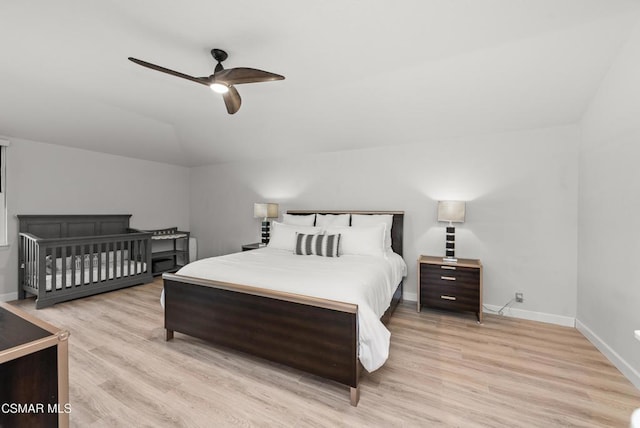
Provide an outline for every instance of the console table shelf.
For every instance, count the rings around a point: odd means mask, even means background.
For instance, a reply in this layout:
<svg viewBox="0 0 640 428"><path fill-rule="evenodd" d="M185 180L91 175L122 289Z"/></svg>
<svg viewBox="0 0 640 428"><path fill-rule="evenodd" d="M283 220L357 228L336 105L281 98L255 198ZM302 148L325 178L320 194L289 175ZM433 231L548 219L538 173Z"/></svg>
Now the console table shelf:
<svg viewBox="0 0 640 428"><path fill-rule="evenodd" d="M153 276L157 276L167 272L174 273L189 262L189 242L190 232L178 230L176 226L170 228L151 230L145 230L142 232L149 232L153 234L151 238L152 248L152 252L151 256L152 262L152 272Z"/></svg>

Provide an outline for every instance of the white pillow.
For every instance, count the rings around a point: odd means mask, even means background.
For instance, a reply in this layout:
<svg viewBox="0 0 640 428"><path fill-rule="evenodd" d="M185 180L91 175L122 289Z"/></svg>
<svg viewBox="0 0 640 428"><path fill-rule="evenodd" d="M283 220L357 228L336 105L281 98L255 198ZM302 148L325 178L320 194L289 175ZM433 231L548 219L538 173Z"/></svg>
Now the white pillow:
<svg viewBox="0 0 640 428"><path fill-rule="evenodd" d="M345 227L349 226L350 218L350 214L317 214L316 221L316 227L326 228L331 227Z"/></svg>
<svg viewBox="0 0 640 428"><path fill-rule="evenodd" d="M326 230L326 234L340 234L340 255L357 255L380 256L385 256L386 252L384 243L386 227L385 223L378 223L377 225L365 227L331 227Z"/></svg>
<svg viewBox="0 0 640 428"><path fill-rule="evenodd" d="M285 213L283 216L283 223L289 225L313 226L315 222L315 214L303 215L294 215Z"/></svg>
<svg viewBox="0 0 640 428"><path fill-rule="evenodd" d="M393 220L393 215L389 214L381 214L383 215L375 214L370 215L364 214L352 214L352 227L370 226L382 223L386 224L385 241L385 247L388 251L392 248L391 232Z"/></svg>
<svg viewBox="0 0 640 428"><path fill-rule="evenodd" d="M296 233L309 234L318 234L322 231L320 228L296 225L289 225L273 221L272 224L272 228L269 242L267 246L273 248L294 251L296 240Z"/></svg>

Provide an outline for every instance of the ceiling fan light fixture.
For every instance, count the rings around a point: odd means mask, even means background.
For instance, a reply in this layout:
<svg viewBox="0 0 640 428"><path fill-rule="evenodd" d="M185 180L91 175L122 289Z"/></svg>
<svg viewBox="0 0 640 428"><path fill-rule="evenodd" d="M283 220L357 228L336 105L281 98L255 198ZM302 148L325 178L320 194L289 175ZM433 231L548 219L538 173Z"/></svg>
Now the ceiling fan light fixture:
<svg viewBox="0 0 640 428"><path fill-rule="evenodd" d="M211 90L215 92L220 94L224 94L228 92L229 91L229 87L227 85L219 83L212 83L210 86Z"/></svg>
<svg viewBox="0 0 640 428"><path fill-rule="evenodd" d="M236 89L235 85L241 84L267 82L277 80L282 80L286 77L258 69L243 67L224 69L222 63L227 57L227 53L220 49L212 49L211 53L217 64L214 69L214 73L208 76L200 77L196 77L131 57L127 58L131 61L141 66L210 87L211 90L222 95L226 109L229 114L235 114L239 109L241 105L241 97Z"/></svg>

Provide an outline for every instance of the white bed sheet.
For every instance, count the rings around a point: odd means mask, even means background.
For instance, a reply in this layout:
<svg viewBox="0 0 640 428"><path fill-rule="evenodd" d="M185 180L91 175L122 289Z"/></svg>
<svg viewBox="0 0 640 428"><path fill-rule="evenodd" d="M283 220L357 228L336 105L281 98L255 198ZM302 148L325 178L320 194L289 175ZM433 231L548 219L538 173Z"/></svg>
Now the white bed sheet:
<svg viewBox="0 0 640 428"><path fill-rule="evenodd" d="M241 284L349 303L358 304L359 340L359 358L365 369L371 372L382 366L388 357L390 338L390 333L379 319L389 307L395 289L407 272L407 267L402 257L392 252L387 253L386 257L346 255L336 258L294 255L289 251L265 247L260 249L199 260L191 263L180 269L176 274L194 277ZM164 293L161 299L164 304Z"/></svg>
<svg viewBox="0 0 640 428"><path fill-rule="evenodd" d="M129 272L133 275L138 273L142 273L146 268L146 263L129 261L131 262L125 262L123 272L121 272L121 264L118 262L116 266L116 278L124 276L129 276ZM75 286L83 284L85 285L91 283L90 270L88 267L84 272L84 282L82 282L81 274L80 270L76 271ZM113 264L103 265L101 269L101 275L100 277L102 281L107 278L112 279L114 278L113 271ZM66 275L66 287L71 287L73 279L71 270L67 268ZM62 279L62 273L58 273L56 276L56 289L59 290L63 288ZM52 275L48 274L46 277L46 290L51 292L52 286ZM98 267L96 266L93 270L93 283L98 283Z"/></svg>

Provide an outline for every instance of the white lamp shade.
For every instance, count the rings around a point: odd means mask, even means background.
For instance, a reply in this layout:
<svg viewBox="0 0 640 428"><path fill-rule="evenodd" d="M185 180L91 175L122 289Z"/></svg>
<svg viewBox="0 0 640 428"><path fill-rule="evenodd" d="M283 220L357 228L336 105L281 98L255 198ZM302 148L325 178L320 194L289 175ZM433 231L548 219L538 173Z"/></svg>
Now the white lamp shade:
<svg viewBox="0 0 640 428"><path fill-rule="evenodd" d="M278 218L278 204L270 203L254 203L254 218Z"/></svg>
<svg viewBox="0 0 640 428"><path fill-rule="evenodd" d="M465 219L465 201L438 201L438 221L447 222L463 223Z"/></svg>

